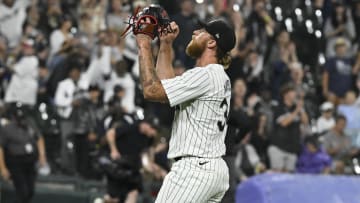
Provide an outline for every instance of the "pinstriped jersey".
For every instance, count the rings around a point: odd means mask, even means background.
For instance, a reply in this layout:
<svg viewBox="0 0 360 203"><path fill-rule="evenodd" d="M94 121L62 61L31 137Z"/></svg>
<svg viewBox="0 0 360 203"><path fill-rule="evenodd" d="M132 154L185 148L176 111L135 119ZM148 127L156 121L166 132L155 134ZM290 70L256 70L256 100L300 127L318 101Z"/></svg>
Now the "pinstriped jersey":
<svg viewBox="0 0 360 203"><path fill-rule="evenodd" d="M224 141L227 128L227 118L229 110L231 91L231 86L230 81L224 70L223 66L218 64L210 64L204 67L196 67L185 72L183 75L161 81L167 95L170 105L175 108L175 113L169 146L168 158L173 158L183 156L195 156L207 158L211 158L220 157L225 154L225 146Z"/></svg>

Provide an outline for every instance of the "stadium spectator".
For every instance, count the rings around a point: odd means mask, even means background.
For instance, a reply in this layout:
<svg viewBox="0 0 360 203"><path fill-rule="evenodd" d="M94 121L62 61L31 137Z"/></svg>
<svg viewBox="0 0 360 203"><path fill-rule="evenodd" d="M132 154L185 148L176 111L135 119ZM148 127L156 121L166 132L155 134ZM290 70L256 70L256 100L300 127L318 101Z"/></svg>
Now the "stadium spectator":
<svg viewBox="0 0 360 203"><path fill-rule="evenodd" d="M298 98L305 99L305 95L307 94L308 88L304 82L303 80L304 78L304 72L303 68L301 64L297 62L295 62L290 64L290 70L291 82L292 84L295 88L297 95Z"/></svg>
<svg viewBox="0 0 360 203"><path fill-rule="evenodd" d="M72 135L74 127L74 118L73 109L81 105L81 101L84 97L84 92L87 88L87 84L81 80L80 81L81 74L79 66L81 65L74 63L76 64L70 64L70 70L68 78L60 82L57 88L56 93L54 98L54 102L57 109L58 114L61 118L60 122L61 140L61 152L62 162L63 168L69 172L73 172L74 168L73 164L73 160L69 160L74 156L68 156L69 149L72 149L72 145L70 141L70 136Z"/></svg>
<svg viewBox="0 0 360 203"><path fill-rule="evenodd" d="M266 7L265 1L261 0L255 0L253 3L253 9L247 20L246 24L248 32L247 33L247 39L248 39L254 43L260 53L261 54L265 54L267 47L266 45L269 43L269 38L273 36L274 34L274 30L275 24L268 11Z"/></svg>
<svg viewBox="0 0 360 203"><path fill-rule="evenodd" d="M250 143L255 149L259 157L261 162L267 165L268 165L269 160L268 159L267 152L269 145L269 134L270 130L267 126L267 122L268 118L265 113L259 112L258 111L257 115L253 121L252 131Z"/></svg>
<svg viewBox="0 0 360 203"><path fill-rule="evenodd" d="M50 40L50 58L54 55L60 50L62 45L65 41L69 40L74 36L70 33L70 29L72 26L72 21L70 17L66 15L63 15L61 19L59 28L55 30L51 33Z"/></svg>
<svg viewBox="0 0 360 203"><path fill-rule="evenodd" d="M76 50L72 41L65 41L62 46L58 53L55 54L52 58L47 65L47 66L49 70L50 77L47 84L49 94L53 97L55 96L56 88L57 90L58 83L67 78L69 73L69 64L73 63L76 58L79 58L76 54Z"/></svg>
<svg viewBox="0 0 360 203"><path fill-rule="evenodd" d="M76 162L76 167L77 171L81 176L85 178L92 179L98 178L98 174L93 170L91 163L91 158L90 153L96 151L96 145L99 143L100 139L105 133L102 122L105 116L105 110L100 95L101 91L97 85L91 85L88 90L88 95L81 100L81 105L75 109L74 122L74 128L73 133L74 143Z"/></svg>
<svg viewBox="0 0 360 203"><path fill-rule="evenodd" d="M260 158L255 149L249 142L251 137L251 133L248 133L241 141L241 145L236 157L234 165L237 170L238 178L240 181L244 181L249 177L264 171L266 169L265 164L261 162Z"/></svg>
<svg viewBox="0 0 360 203"><path fill-rule="evenodd" d="M336 123L332 130L325 134L323 144L326 151L331 156L334 161L333 168L333 172L337 174L345 174L345 166L349 164L350 158L355 155L360 151L353 147L350 139L344 131L347 121L343 115L336 116Z"/></svg>
<svg viewBox="0 0 360 203"><path fill-rule="evenodd" d="M321 135L327 132L333 128L335 124L334 111L334 105L330 102L326 101L328 102L324 102L320 107L321 115L317 120L317 124L316 125L317 129L317 133Z"/></svg>
<svg viewBox="0 0 360 203"><path fill-rule="evenodd" d="M37 99L37 104L44 103L48 104L50 103L52 98L50 96L48 93L47 83L49 78L49 71L47 67L46 66L45 61L40 61L39 64L39 75L38 80Z"/></svg>
<svg viewBox="0 0 360 203"><path fill-rule="evenodd" d="M22 57L14 64L9 68L13 72L11 80L5 96L5 103L14 103L19 102L25 105L34 106L36 103L37 90L38 86L37 82L38 74L38 67L39 63L38 59L35 55L35 49L34 51L35 41L29 38L24 40L21 47L22 49Z"/></svg>
<svg viewBox="0 0 360 203"><path fill-rule="evenodd" d="M93 34L95 34L102 30L106 29L106 17L105 17L108 0L81 0L78 5L78 13L82 14L85 13L91 14L91 27L90 27Z"/></svg>
<svg viewBox="0 0 360 203"><path fill-rule="evenodd" d="M282 50L287 49L288 44L291 43L290 34L285 30L281 30L277 35L275 44L272 45L269 58L269 61L277 61L281 59L281 55Z"/></svg>
<svg viewBox="0 0 360 203"><path fill-rule="evenodd" d="M61 8L60 1L58 0L50 0L45 3L41 4L40 5L40 14L39 29L44 33L48 40L53 31L57 29L61 26L61 19L64 14Z"/></svg>
<svg viewBox="0 0 360 203"><path fill-rule="evenodd" d="M27 16L23 25L23 31L25 36L32 37L34 38L39 37L40 31L38 28L39 20L40 19L39 12L36 6L34 5L30 5L32 6L27 7L26 12Z"/></svg>
<svg viewBox="0 0 360 203"><path fill-rule="evenodd" d="M84 74L84 78L91 84L95 84L99 85L100 88L104 88L105 84L109 78L111 73L111 48L110 43L109 45L110 40L109 36L110 32L109 30L105 30L98 33L98 41L95 48L94 47L95 52L90 58L90 63L87 69Z"/></svg>
<svg viewBox="0 0 360 203"><path fill-rule="evenodd" d="M336 43L337 38L342 36L344 40L348 47L354 38L355 40L355 28L353 20L350 11L346 5L340 1L333 3L333 7L334 9L332 13L332 14L327 20L324 27L324 32L327 39L327 43L326 56L328 57L332 57L336 54L333 50L332 48ZM348 49L346 53L348 54L350 50Z"/></svg>
<svg viewBox="0 0 360 203"><path fill-rule="evenodd" d="M236 36L237 42L234 49L232 50L231 54L232 58L232 62L226 72L232 82L236 80L234 79L240 78L244 78L244 75L242 67L246 59L250 52L255 51L256 51L256 47L254 43L254 42L246 40L246 36L247 30L245 26L243 24L238 30L234 30L236 31Z"/></svg>
<svg viewBox="0 0 360 203"><path fill-rule="evenodd" d="M340 104L337 108L337 112L340 114L344 115L346 118L347 124L345 128L345 131L347 135L351 138L352 142L353 145L356 146L360 147L360 121L359 123L360 117L360 107L356 105L356 95L354 91L348 91L345 96L344 103L345 104Z"/></svg>
<svg viewBox="0 0 360 203"><path fill-rule="evenodd" d="M308 173L315 174L326 173L326 174L330 173L331 165L331 159L329 155L321 148L320 144L317 139L317 136L310 136L306 138L305 137L304 146L302 152L299 156L296 166L296 172L301 173Z"/></svg>
<svg viewBox="0 0 360 203"><path fill-rule="evenodd" d="M246 112L246 109L244 103L244 99L246 88L245 83L242 79L238 79L234 82L237 87L237 90L233 92L230 111L229 112L228 125L229 125L227 133L225 138L226 152L224 159L229 167L230 185L229 190L225 194L222 202L234 202L236 186L238 183L238 175L236 172L235 160L237 155L240 148L240 143L243 138L250 132L251 128L251 121L249 117Z"/></svg>
<svg viewBox="0 0 360 203"><path fill-rule="evenodd" d="M116 92L113 92L114 88L118 85L119 85L124 89L125 93L121 101L121 105L124 111L128 113L130 113L134 112L135 108L135 83L132 77L128 71L127 72L128 65L125 60L120 60L115 63L113 71L111 73L110 78L106 81L105 85L104 100L107 103L114 94Z"/></svg>
<svg viewBox="0 0 360 203"><path fill-rule="evenodd" d="M122 104L122 101L126 93L125 92L124 88L120 85L115 85L115 86L113 89L113 95L107 104L107 109L108 115L106 116L110 116L111 120L115 120L116 121L123 116L124 112L125 114L126 112Z"/></svg>
<svg viewBox="0 0 360 203"><path fill-rule="evenodd" d="M272 89L272 95L275 100L279 101L281 100L280 89L282 86L286 84L291 82L291 69L290 65L293 61L292 60L294 54L290 52L294 49L285 49L285 48L280 50L280 59L275 61L273 61L271 69L271 76L270 85Z"/></svg>
<svg viewBox="0 0 360 203"><path fill-rule="evenodd" d="M9 43L8 45L10 48L14 48L18 45L21 40L22 32L22 27L24 22L26 18L26 5L22 4L24 3L19 1L13 0L5 0L0 3L0 33L2 33L7 39Z"/></svg>
<svg viewBox="0 0 360 203"><path fill-rule="evenodd" d="M87 88L86 84L84 80L80 80L81 78L80 64L71 64L70 70L68 78L60 82L57 89L54 102L58 109L58 112L61 117L65 119L69 119L70 118L72 113L73 107L76 107L80 105L80 101L83 97L84 96L84 92Z"/></svg>
<svg viewBox="0 0 360 203"><path fill-rule="evenodd" d="M113 29L119 32L121 32L125 30L127 26L127 25L124 23L128 21L128 18L130 15L126 8L122 5L125 4L125 1L121 0L111 0L110 9L110 10L107 14L106 19L108 28ZM129 7L129 6L130 5L126 6Z"/></svg>
<svg viewBox="0 0 360 203"><path fill-rule="evenodd" d="M244 64L242 68L242 70L244 74L244 78L247 84L249 94L254 93L255 93L259 94L261 89L264 87L263 74L264 65L263 56L258 53L255 51L250 51L247 56Z"/></svg>
<svg viewBox="0 0 360 203"><path fill-rule="evenodd" d="M330 101L335 104L340 103L341 98L343 98L345 93L350 90L353 86L353 75L352 71L353 59L345 56L348 46L343 38L337 38L334 48L336 52L335 56L328 59L325 65L324 70L322 77L322 87L323 95Z"/></svg>
<svg viewBox="0 0 360 203"><path fill-rule="evenodd" d="M97 40L96 36L91 29L91 14L85 13L84 13L80 15L78 22L78 29L74 36L79 42L82 46L86 47L87 51L91 52L95 45Z"/></svg>
<svg viewBox="0 0 360 203"><path fill-rule="evenodd" d="M268 149L268 154L269 156L271 169L278 171L294 171L297 158L297 153L299 153L301 149L301 137L300 124L308 124L308 117L303 107L303 100L298 100L296 97L296 93L294 87L290 85L284 85L281 90L282 100L280 104L275 108L274 113L274 130L270 137L270 145Z"/></svg>

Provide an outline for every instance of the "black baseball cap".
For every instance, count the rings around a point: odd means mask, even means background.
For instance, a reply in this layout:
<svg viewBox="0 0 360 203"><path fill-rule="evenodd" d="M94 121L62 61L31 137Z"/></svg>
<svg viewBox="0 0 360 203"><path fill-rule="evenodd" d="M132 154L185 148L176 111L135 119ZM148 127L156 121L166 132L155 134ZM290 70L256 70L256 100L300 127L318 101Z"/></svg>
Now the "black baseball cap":
<svg viewBox="0 0 360 203"><path fill-rule="evenodd" d="M199 19L198 23L202 29L203 28L210 34L214 37L216 41L219 48L225 53L226 53L230 51L234 48L236 39L234 30L230 25L230 24L223 20L219 19L215 20L213 20L207 23L204 22L200 20Z"/></svg>

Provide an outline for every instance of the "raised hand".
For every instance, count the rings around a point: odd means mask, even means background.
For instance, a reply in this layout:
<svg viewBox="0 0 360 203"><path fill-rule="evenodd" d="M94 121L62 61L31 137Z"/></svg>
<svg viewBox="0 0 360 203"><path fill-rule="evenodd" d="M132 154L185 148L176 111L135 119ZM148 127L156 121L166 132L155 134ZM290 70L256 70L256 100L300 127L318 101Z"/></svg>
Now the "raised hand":
<svg viewBox="0 0 360 203"><path fill-rule="evenodd" d="M168 31L162 32L160 27L159 30L158 30L160 34L159 37L160 39L160 43L172 43L178 35L180 30L179 29L178 25L173 21L174 22L171 22L169 26Z"/></svg>

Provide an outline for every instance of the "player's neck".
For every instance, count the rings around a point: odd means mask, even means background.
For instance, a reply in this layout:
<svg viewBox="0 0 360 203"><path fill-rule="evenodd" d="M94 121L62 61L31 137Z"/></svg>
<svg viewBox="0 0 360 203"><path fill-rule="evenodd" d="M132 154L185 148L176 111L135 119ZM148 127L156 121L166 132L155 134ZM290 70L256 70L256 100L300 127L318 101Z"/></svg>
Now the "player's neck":
<svg viewBox="0 0 360 203"><path fill-rule="evenodd" d="M217 64L218 62L217 57L216 59L216 55L213 55L215 54L211 52L207 52L205 51L196 61L196 62L195 66L198 67L204 67L210 64Z"/></svg>

